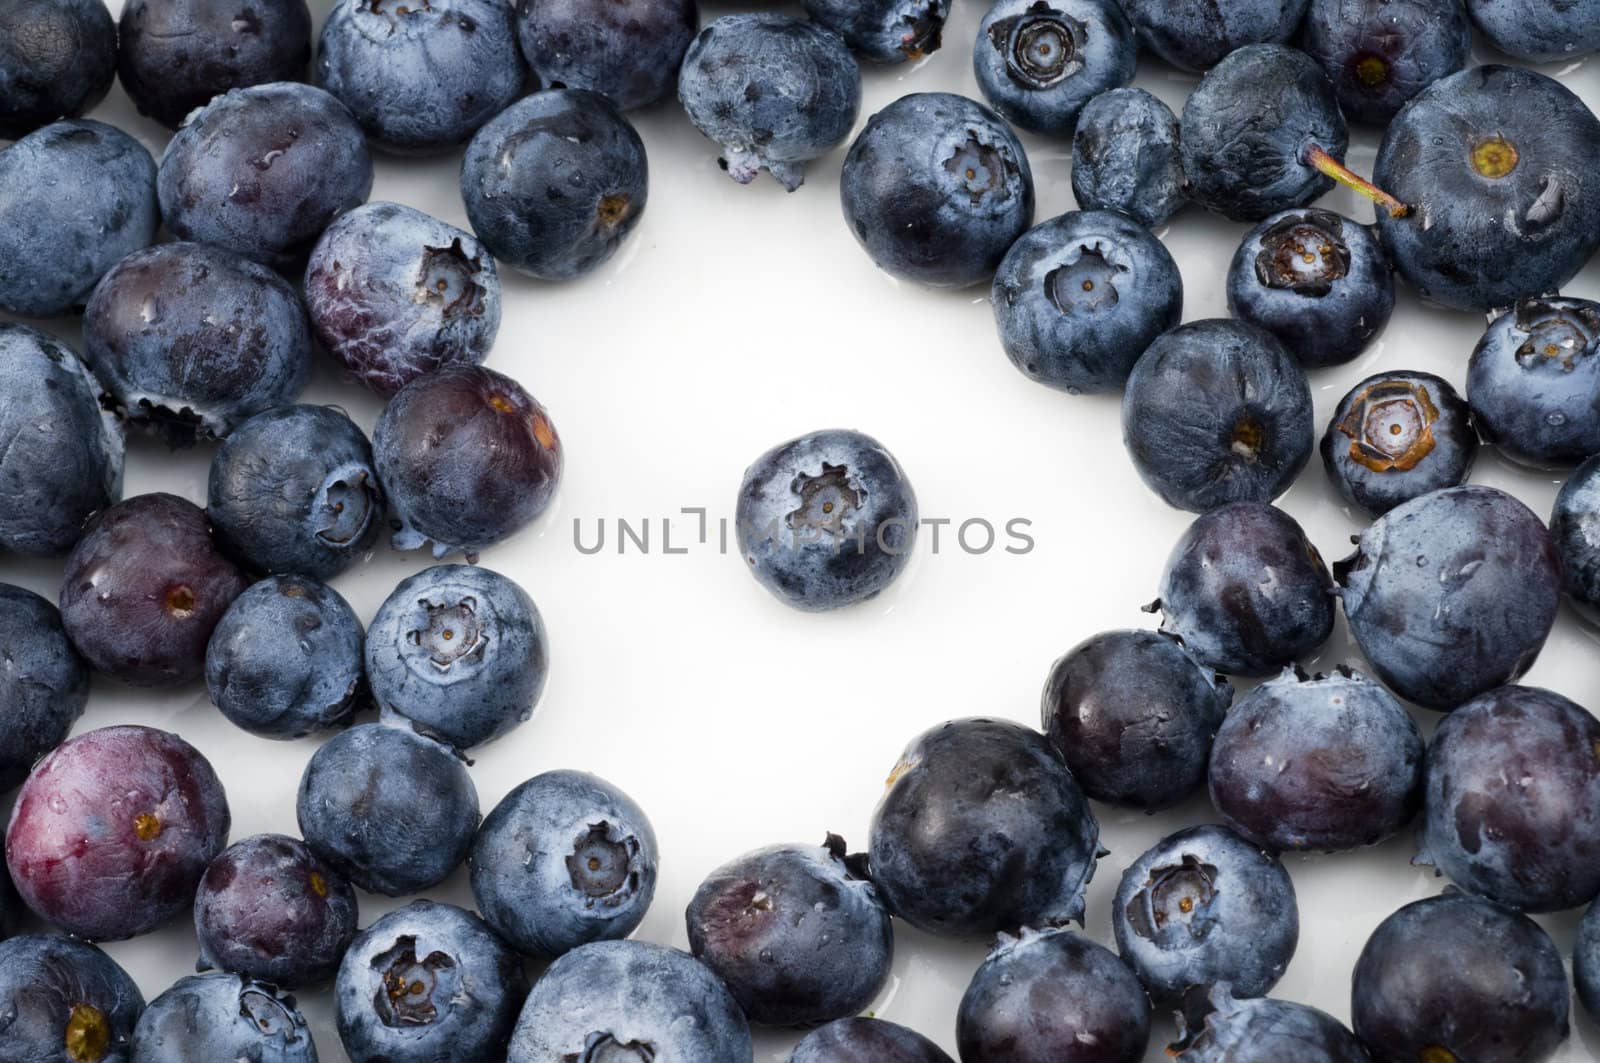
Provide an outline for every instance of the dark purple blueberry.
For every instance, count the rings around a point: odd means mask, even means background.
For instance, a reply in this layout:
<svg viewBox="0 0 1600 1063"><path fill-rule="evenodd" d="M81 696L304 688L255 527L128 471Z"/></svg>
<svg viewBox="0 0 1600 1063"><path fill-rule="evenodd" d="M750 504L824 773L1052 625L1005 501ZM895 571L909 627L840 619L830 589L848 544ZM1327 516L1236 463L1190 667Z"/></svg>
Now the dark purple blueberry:
<svg viewBox="0 0 1600 1063"><path fill-rule="evenodd" d="M1322 461L1329 478L1343 496L1364 513L1375 518L1422 494L1465 483L1474 464L1479 444L1468 405L1448 382L1430 373L1391 371L1370 376L1349 391L1336 409L1321 442Z"/></svg>
<svg viewBox="0 0 1600 1063"><path fill-rule="evenodd" d="M1569 476L1558 494L1549 523L1551 535L1561 555L1565 591L1570 601L1591 619L1600 617L1600 456L1588 460Z"/></svg>
<svg viewBox="0 0 1600 1063"><path fill-rule="evenodd" d="M89 669L70 642L58 609L43 597L21 588L0 582L0 795L20 785L36 761L61 743L85 709L89 695Z"/></svg>
<svg viewBox="0 0 1600 1063"><path fill-rule="evenodd" d="M1435 81L1459 71L1471 60L1472 30L1461 0L1312 0L1300 36L1301 47L1316 60L1334 86L1343 113L1352 120L1385 126L1410 99Z"/></svg>
<svg viewBox="0 0 1600 1063"><path fill-rule="evenodd" d="M95 946L63 936L24 935L0 944L0 1056L6 1063L131 1063L130 1042L145 1001L133 980L117 963Z"/></svg>
<svg viewBox="0 0 1600 1063"><path fill-rule="evenodd" d="M1224 985L1207 992L1194 992L1178 1016L1179 1042L1168 1047L1167 1055L1181 1063L1244 1063L1258 1060L1291 1063L1371 1063L1365 1048L1349 1030L1323 1011L1299 1003L1267 998L1235 999ZM1436 1063L1424 1056L1416 1063Z"/></svg>
<svg viewBox="0 0 1600 1063"><path fill-rule="evenodd" d="M1591 904L1580 921L1573 949L1573 981L1578 998L1592 1019L1600 1017L1600 904Z"/></svg>
<svg viewBox="0 0 1600 1063"><path fill-rule="evenodd" d="M91 731L69 740L39 762L18 794L6 839L6 860L20 895L35 914L74 935L93 940L120 940L142 934L168 923L189 907L205 869L226 844L231 819L223 787L206 758L176 735L143 726L117 726Z"/></svg>
<svg viewBox="0 0 1600 1063"><path fill-rule="evenodd" d="M103 0L11 0L0 7L0 139L17 139L57 119L75 117L93 108L106 96L116 76L118 44L116 26Z"/></svg>
<svg viewBox="0 0 1600 1063"><path fill-rule="evenodd" d="M1138 32L1141 46L1180 69L1195 72L1206 70L1237 50L1262 42L1286 42L1293 37L1306 10L1308 0L1123 0L1123 5Z"/></svg>
<svg viewBox="0 0 1600 1063"><path fill-rule="evenodd" d="M317 1063L318 1057L312 1035L293 998L280 993L276 987L230 974L216 973L185 977L152 1001L140 1018L133 1035L131 1063L198 1063L202 1060L218 1063Z"/></svg>
<svg viewBox="0 0 1600 1063"><path fill-rule="evenodd" d="M206 646L222 614L248 583L242 572L218 550L203 510L170 493L139 495L112 506L95 518L66 560L60 599L63 624L74 645L94 669L136 686L167 687L193 682L203 674Z"/></svg>
<svg viewBox="0 0 1600 1063"><path fill-rule="evenodd" d="M853 1017L834 1021L812 1032L797 1045L788 1063L954 1063L950 1056L931 1041L911 1029L888 1021L867 1017Z"/></svg>
<svg viewBox="0 0 1600 1063"><path fill-rule="evenodd" d="M696 0L520 0L516 6L520 45L539 80L547 86L589 90L608 96L619 110L631 110L649 105L669 95L677 83L680 65L699 24Z"/></svg>

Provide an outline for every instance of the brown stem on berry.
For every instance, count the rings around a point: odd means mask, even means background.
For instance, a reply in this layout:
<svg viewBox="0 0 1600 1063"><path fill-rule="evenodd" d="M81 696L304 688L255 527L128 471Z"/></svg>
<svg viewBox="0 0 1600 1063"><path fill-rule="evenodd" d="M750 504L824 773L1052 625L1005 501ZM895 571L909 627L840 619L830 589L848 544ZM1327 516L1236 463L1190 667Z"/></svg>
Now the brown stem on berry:
<svg viewBox="0 0 1600 1063"><path fill-rule="evenodd" d="M1302 162L1319 172L1370 200L1394 218L1400 218L1409 214L1409 208L1394 197L1353 172L1319 146L1310 144L1303 153Z"/></svg>

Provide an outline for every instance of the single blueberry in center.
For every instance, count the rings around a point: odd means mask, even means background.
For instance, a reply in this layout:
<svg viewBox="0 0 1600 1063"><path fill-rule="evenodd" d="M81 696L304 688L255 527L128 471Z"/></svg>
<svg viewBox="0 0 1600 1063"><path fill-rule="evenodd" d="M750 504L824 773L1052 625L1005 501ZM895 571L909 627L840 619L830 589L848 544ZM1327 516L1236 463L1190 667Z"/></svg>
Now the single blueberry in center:
<svg viewBox="0 0 1600 1063"><path fill-rule="evenodd" d="M374 960L372 965L383 974L382 984L373 1002L379 1019L388 1027L424 1026L436 1021L439 1014L438 1002L448 1002L453 994L457 973L455 960L443 952L434 952L419 960L416 954L416 938L405 936L398 939L394 947Z"/></svg>
<svg viewBox="0 0 1600 1063"><path fill-rule="evenodd" d="M419 603L425 614L425 625L408 633L409 641L422 650L440 671L448 671L458 660L467 659L480 662L484 657L488 642L484 621L478 614L476 597L468 595L448 604L436 603L423 599Z"/></svg>
<svg viewBox="0 0 1600 1063"><path fill-rule="evenodd" d="M639 877L633 865L639 850L638 840L632 836L616 837L610 822L601 822L593 825L577 839L573 850L565 860L572 886L593 902L602 900L608 907L622 903L626 895L636 890Z"/></svg>
<svg viewBox="0 0 1600 1063"><path fill-rule="evenodd" d="M1180 864L1155 868L1145 887L1135 894L1126 908L1129 925L1134 932L1162 947L1206 938L1212 926L1208 911L1215 894L1216 867L1202 862L1194 856L1185 854Z"/></svg>
<svg viewBox="0 0 1600 1063"><path fill-rule="evenodd" d="M1291 290L1298 294L1315 297L1329 294L1335 282L1348 275L1352 260L1351 251L1341 236L1342 223L1336 216L1314 211L1288 218L1264 234L1255 265L1256 277L1266 288Z"/></svg>

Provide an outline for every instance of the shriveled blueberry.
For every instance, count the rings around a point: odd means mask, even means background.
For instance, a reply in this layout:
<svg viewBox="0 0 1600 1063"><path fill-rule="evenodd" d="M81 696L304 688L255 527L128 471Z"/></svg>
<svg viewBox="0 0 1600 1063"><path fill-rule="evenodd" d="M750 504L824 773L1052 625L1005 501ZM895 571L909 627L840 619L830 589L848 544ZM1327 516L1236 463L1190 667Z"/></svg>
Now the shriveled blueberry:
<svg viewBox="0 0 1600 1063"><path fill-rule="evenodd" d="M1056 928L1038 932L1025 928L1017 938L1004 935L975 974L962 999L957 1018L957 1039L962 1063L1136 1063L1143 1059L1150 1034L1150 1001L1134 973L1113 953L1071 930Z"/></svg>
<svg viewBox="0 0 1600 1063"><path fill-rule="evenodd" d="M57 607L40 596L22 588L0 582L0 793L9 792L21 784L37 760L61 744L86 707L89 693L89 668L70 643Z"/></svg>
<svg viewBox="0 0 1600 1063"><path fill-rule="evenodd" d="M1474 23L1494 47L1516 58L1530 62L1569 61L1600 49L1600 4L1592 0L1566 0L1560 3L1531 2L1527 0L1466 0L1466 7Z"/></svg>
<svg viewBox="0 0 1600 1063"><path fill-rule="evenodd" d="M63 623L72 643L94 669L136 686L169 687L192 682L202 676L207 643L222 614L247 585L246 577L217 548L204 512L185 500L169 494L145 494L117 503L94 518L66 560L59 602Z"/></svg>
<svg viewBox="0 0 1600 1063"><path fill-rule="evenodd" d="M436 1063L447 1060L501 1059L529 986L520 959L473 913L451 905L419 900L388 914L361 933L345 955L336 982L337 1025L342 1045L355 1063Z"/></svg>
<svg viewBox="0 0 1600 1063"><path fill-rule="evenodd" d="M1509 458L1539 468L1570 468L1600 451L1600 413L1595 396L1600 390L1600 304L1584 299L1552 297L1521 300L1513 310L1492 321L1472 354L1467 373L1467 399L1480 434Z"/></svg>
<svg viewBox="0 0 1600 1063"><path fill-rule="evenodd" d="M1164 224L1187 202L1187 183L1181 156L1178 119L1166 104L1141 88L1116 88L1094 97L1081 110L1073 136L1071 179L1075 199L1082 210L1119 210L1150 229Z"/></svg>
<svg viewBox="0 0 1600 1063"><path fill-rule="evenodd" d="M135 425L159 430L172 447L191 445L198 439L223 438L250 416L296 399L305 386L311 364L311 332L300 297L286 281L265 266L219 249L192 243L172 243L141 250L119 261L96 287L86 309L84 324L85 358L105 382L120 414Z"/></svg>
<svg viewBox="0 0 1600 1063"><path fill-rule="evenodd" d="M1357 553L1334 567L1351 632L1377 676L1400 696L1429 708L1447 711L1479 694L1519 678L1535 661L1554 623L1562 587L1561 561L1555 545L1540 519L1512 496L1489 486L1465 485L1433 492L1393 509L1360 535Z"/></svg>
<svg viewBox="0 0 1600 1063"><path fill-rule="evenodd" d="M1379 924L1362 951L1353 975L1352 1026L1377 1063L1408 1063L1415 1060L1470 1060L1474 1063L1538 1063L1551 1057L1568 1034L1569 992L1561 956L1547 933L1529 918L1484 900L1451 892L1408 904Z"/></svg>
<svg viewBox="0 0 1600 1063"><path fill-rule="evenodd" d="M212 860L196 891L194 915L202 968L213 968L291 989L320 984L331 980L357 931L358 903L350 882L317 857L303 841L281 835L263 833L235 843Z"/></svg>
<svg viewBox="0 0 1600 1063"><path fill-rule="evenodd" d="M1432 374L1398 370L1371 375L1351 389L1337 407L1321 440L1320 453L1329 479L1354 506L1373 518L1426 493L1466 482L1477 456L1478 438L1467 403L1448 382Z"/></svg>
<svg viewBox="0 0 1600 1063"><path fill-rule="evenodd" d="M464 860L479 822L478 793L460 757L447 747L402 725L362 724L340 734L321 747L307 765L299 786L297 816L301 832L314 853L361 888L390 896L414 894L441 883Z"/></svg>
<svg viewBox="0 0 1600 1063"><path fill-rule="evenodd" d="M850 48L867 61L890 64L921 60L941 48L943 30L951 8L951 0L804 0L805 10L812 20L842 37Z"/></svg>
<svg viewBox="0 0 1600 1063"><path fill-rule="evenodd" d="M1181 321L1184 284L1177 265L1163 244L1132 219L1102 210L1066 213L1030 229L1008 250L994 277L990 299L1001 342L1010 360L1030 379L1076 394L1121 390L1138 359L1155 339Z"/></svg>
<svg viewBox="0 0 1600 1063"><path fill-rule="evenodd" d="M43 127L0 151L0 310L29 317L58 316L80 312L98 280L123 257L152 243L160 221L155 194L156 167L149 151L124 132L94 120L70 120ZM6 47L0 26L0 49ZM14 0L26 8L31 0Z"/></svg>
<svg viewBox="0 0 1600 1063"><path fill-rule="evenodd" d="M0 139L16 139L59 119L79 116L94 107L108 93L116 74L118 43L116 26L103 0L14 0L0 9Z"/></svg>
<svg viewBox="0 0 1600 1063"><path fill-rule="evenodd" d="M537 78L547 86L590 90L609 97L620 111L647 106L669 95L676 84L682 59L699 25L696 0L519 0L515 8L520 45Z"/></svg>
<svg viewBox="0 0 1600 1063"><path fill-rule="evenodd" d="M570 1060L579 1063L692 1060L696 1063L749 1063L753 1057L749 1026L735 999L711 971L685 952L637 941L608 941L587 944L558 959L534 985L511 1042L508 1063L547 1063Z"/></svg>
<svg viewBox="0 0 1600 1063"><path fill-rule="evenodd" d="M370 549L383 523L384 502L367 437L349 417L335 407L294 405L276 407L248 418L231 433L213 457L209 474L207 511L225 548L248 567L263 572L329 579L350 567Z"/></svg>
<svg viewBox="0 0 1600 1063"><path fill-rule="evenodd" d="M547 677L548 649L542 618L532 600L514 581L492 570L468 565L440 565L405 579L387 598L372 621L365 648L367 674L375 698L383 709L397 714L462 750L499 738L532 716Z"/></svg>
<svg viewBox="0 0 1600 1063"><path fill-rule="evenodd" d="M254 584L237 597L220 619L207 646L204 673L210 697L225 717L248 732L267 738L293 739L342 726L351 720L362 681L362 625L347 601L333 589L311 578L277 575Z"/></svg>
<svg viewBox="0 0 1600 1063"><path fill-rule="evenodd" d="M810 1033L797 1046L787 1063L954 1063L949 1056L931 1041L911 1029L888 1021L867 1017L852 1017L831 1022Z"/></svg>
<svg viewBox="0 0 1600 1063"><path fill-rule="evenodd" d="M1574 984L1579 1001L1592 1018L1600 1015L1600 904L1591 904L1580 921L1573 949L1572 963Z"/></svg>
<svg viewBox="0 0 1600 1063"><path fill-rule="evenodd" d="M323 87L346 106L376 148L404 155L439 154L466 142L476 130L522 95L529 74L519 46L512 4L504 0L428 0L419 4L392 3L387 0L338 0L330 12L319 37L318 80Z"/></svg>
<svg viewBox="0 0 1600 1063"><path fill-rule="evenodd" d="M250 1061L254 1063L317 1063L318 1056L311 1033L293 998L282 995L275 987L230 974L216 973L185 977L149 1003L134 1031L129 1063L191 1063L197 1059Z"/></svg>
<svg viewBox="0 0 1600 1063"><path fill-rule="evenodd" d="M1035 203L1032 172L1021 144L997 114L972 100L950 93L915 93L902 97L871 117L852 144L842 167L840 190L845 219L860 244L878 266L893 275L933 287L963 288L990 279L1007 251L1032 223Z"/></svg>
<svg viewBox="0 0 1600 1063"><path fill-rule="evenodd" d="M891 584L906 567L915 544L919 510L914 490L893 455L873 438L855 431L829 430L805 435L770 449L746 470L738 495L737 518L740 550L757 581L785 603L803 610L829 610L871 599Z"/></svg>
<svg viewBox="0 0 1600 1063"><path fill-rule="evenodd" d="M1293 37L1307 9L1308 0L1229 0L1224 4L1214 0L1121 0L1138 31L1140 44L1176 67L1197 72L1211 68L1232 53L1254 43L1285 43Z"/></svg>
<svg viewBox="0 0 1600 1063"><path fill-rule="evenodd" d="M1117 891L1111 918L1119 950L1159 1005L1176 1004L1190 989L1226 984L1240 997L1264 996L1280 979L1299 943L1299 918L1293 881L1278 860L1225 827L1208 825L1182 830L1163 839L1127 867Z"/></svg>
<svg viewBox="0 0 1600 1063"><path fill-rule="evenodd" d="M101 385L71 349L46 333L18 324L0 323L0 437L10 441L0 459L0 495L6 502L0 513L0 546L11 552L32 556L65 554L76 543L89 516L118 500L122 489L124 450L123 429L100 404Z"/></svg>
<svg viewBox="0 0 1600 1063"><path fill-rule="evenodd" d="M980 24L974 52L974 68L980 91L998 112L1018 126L1045 134L1070 135L1083 107L1095 96L1132 81L1138 51L1132 27L1117 0L995 0Z"/></svg>
<svg viewBox="0 0 1600 1063"><path fill-rule="evenodd" d="M38 763L18 794L6 838L6 861L20 895L34 913L74 935L93 940L121 940L156 929L188 909L205 869L226 844L231 820L224 789L206 758L178 736L151 728L131 725L102 728L68 740Z"/></svg>
<svg viewBox="0 0 1600 1063"><path fill-rule="evenodd" d="M208 0L127 0L120 17L119 77L138 111L175 130L189 114L229 90L265 83L303 81L311 58L312 18L305 0L253 0L232 6Z"/></svg>
<svg viewBox="0 0 1600 1063"><path fill-rule="evenodd" d="M1299 1063L1371 1063L1361 1042L1331 1015L1304 1004L1268 998L1236 999L1223 985L1209 991L1194 993L1178 1017L1180 1041L1167 1049L1168 1055L1182 1063L1236 1063L1241 1060L1293 1060Z"/></svg>
<svg viewBox="0 0 1600 1063"><path fill-rule="evenodd" d="M1100 853L1099 827L1085 797L1058 754L1040 733L1006 720L971 718L941 723L913 740L901 755L873 817L870 839L870 874L891 912L927 932L956 936L977 936L1082 918L1085 891Z"/></svg>
<svg viewBox="0 0 1600 1063"><path fill-rule="evenodd" d="M333 218L366 200L373 183L373 164L360 128L345 106L324 90L297 83L277 82L228 91L191 116L171 141L159 167L158 190L163 220L176 237L217 246L271 266L286 266L303 257Z"/></svg>
<svg viewBox="0 0 1600 1063"><path fill-rule="evenodd" d="M386 201L360 205L332 222L312 252L305 279L305 295L311 321L320 342L361 383L386 398L418 376L452 363L483 363L493 343L501 320L501 283L493 257L474 236L410 207Z"/></svg>
<svg viewBox="0 0 1600 1063"><path fill-rule="evenodd" d="M0 1057L10 1063L130 1063L131 1038L145 1002L135 982L117 963L95 946L63 936L23 935L0 944L0 1014L6 1018Z"/></svg>
<svg viewBox="0 0 1600 1063"><path fill-rule="evenodd" d="M1588 460L1570 475L1558 494L1550 520L1550 532L1560 555L1564 589L1570 600L1590 617L1600 615L1600 456Z"/></svg>
<svg viewBox="0 0 1600 1063"><path fill-rule="evenodd" d="M563 89L538 92L508 107L473 136L461 168L460 189L472 229L494 255L518 271L547 281L568 280L588 273L609 260L633 232L647 207L648 163L644 145L631 123L604 97L588 91Z"/></svg>
<svg viewBox="0 0 1600 1063"><path fill-rule="evenodd" d="M1437 80L1461 70L1471 59L1472 32L1461 0L1311 0L1300 38L1300 46L1317 61L1334 86L1342 111L1350 120L1386 125L1409 100Z"/></svg>

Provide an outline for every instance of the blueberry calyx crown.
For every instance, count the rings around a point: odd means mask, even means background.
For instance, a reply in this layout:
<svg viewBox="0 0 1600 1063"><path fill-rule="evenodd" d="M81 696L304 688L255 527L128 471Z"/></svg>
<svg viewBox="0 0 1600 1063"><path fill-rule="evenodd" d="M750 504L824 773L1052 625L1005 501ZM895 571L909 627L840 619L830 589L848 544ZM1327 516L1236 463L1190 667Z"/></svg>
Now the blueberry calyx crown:
<svg viewBox="0 0 1600 1063"><path fill-rule="evenodd" d="M1005 193L1008 178L1020 172L1016 162L1007 147L985 143L978 131L969 129L965 140L958 143L954 151L944 164L945 170L955 176L959 185L969 194L973 206L979 206L988 195Z"/></svg>
<svg viewBox="0 0 1600 1063"><path fill-rule="evenodd" d="M861 509L868 492L851 474L847 464L833 465L823 461L820 473L813 475L802 472L795 477L790 490L800 499L799 505L785 516L785 523L790 530L807 529L842 534L845 518Z"/></svg>
<svg viewBox="0 0 1600 1063"><path fill-rule="evenodd" d="M1502 136L1497 135L1482 139L1474 144L1471 153L1472 168L1484 178L1496 180L1509 176L1517 167L1520 160L1519 154L1515 146Z"/></svg>
<svg viewBox="0 0 1600 1063"><path fill-rule="evenodd" d="M640 884L640 874L636 867L640 846L636 836L621 834L610 822L602 821L591 825L575 841L573 851L566 856L565 863L571 884L585 899L585 907L617 907L637 892Z"/></svg>
<svg viewBox="0 0 1600 1063"><path fill-rule="evenodd" d="M484 313L486 289L474 279L483 267L482 263L467 254L460 238L455 238L448 247L423 247L418 286L418 301L441 303L444 317L480 316Z"/></svg>
<svg viewBox="0 0 1600 1063"><path fill-rule="evenodd" d="M615 228L628 218L631 212L632 202L625 194L609 194L600 198L596 213L597 219L602 229L610 230Z"/></svg>
<svg viewBox="0 0 1600 1063"><path fill-rule="evenodd" d="M450 603L436 603L424 597L417 602L425 614L424 626L407 632L407 640L421 650L431 664L441 673L450 671L457 661L466 660L472 663L481 663L488 652L489 639L486 620L478 614L478 601L474 596L464 595Z"/></svg>
<svg viewBox="0 0 1600 1063"><path fill-rule="evenodd" d="M989 29L991 46L1005 55L1008 77L1026 88L1041 90L1049 88L1079 73L1085 67L1080 55L1087 40L1087 25L1055 9L1043 0L1037 0L1023 14L996 21Z"/></svg>
<svg viewBox="0 0 1600 1063"><path fill-rule="evenodd" d="M652 1063L658 1057L654 1043L638 1041L619 1042L609 1033L593 1033L588 1037L583 1053L568 1053L563 1056L563 1063Z"/></svg>
<svg viewBox="0 0 1600 1063"><path fill-rule="evenodd" d="M111 1036L110 1026L103 1012L94 1006L83 1003L75 1003L71 1008L64 1030L64 1046L67 1057L75 1063L98 1063L105 1058L109 1049Z"/></svg>
<svg viewBox="0 0 1600 1063"><path fill-rule="evenodd" d="M944 17L938 2L916 2L899 20L907 27L901 38L900 50L910 61L920 60L941 48Z"/></svg>
<svg viewBox="0 0 1600 1063"><path fill-rule="evenodd" d="M1366 89L1375 89L1389 81L1391 76L1391 65L1381 56L1370 52L1357 55L1350 63L1350 68L1356 81Z"/></svg>
<svg viewBox="0 0 1600 1063"><path fill-rule="evenodd" d="M1330 293L1335 283L1347 276L1351 263L1351 251L1342 236L1343 222L1338 215L1325 211L1312 210L1287 217L1271 227L1261 238L1262 247L1255 260L1255 271L1258 281L1267 288L1292 291L1303 296L1320 298Z"/></svg>
<svg viewBox="0 0 1600 1063"><path fill-rule="evenodd" d="M281 998L269 987L248 982L240 991L240 1015L248 1019L262 1035L276 1036L284 1043L293 1043L299 1040L292 998Z"/></svg>
<svg viewBox="0 0 1600 1063"><path fill-rule="evenodd" d="M1115 283L1119 276L1129 272L1126 266L1109 261L1102 249L1085 244L1079 248L1076 258L1050 271L1044 279L1044 286L1052 304L1065 316L1094 313L1116 306L1120 301L1120 294Z"/></svg>
<svg viewBox="0 0 1600 1063"><path fill-rule="evenodd" d="M337 471L329 477L320 494L317 514L319 518L315 534L319 541L334 547L344 547L361 540L370 526L377 503L378 494L375 482L367 470L357 468Z"/></svg>
<svg viewBox="0 0 1600 1063"><path fill-rule="evenodd" d="M1527 338L1514 354L1517 362L1523 369L1536 370L1542 367L1554 367L1565 373L1572 372L1581 360L1595 352L1600 334L1600 312L1590 305L1568 303L1560 305L1545 300L1533 299L1519 303L1516 310L1518 329L1527 333Z"/></svg>
<svg viewBox="0 0 1600 1063"><path fill-rule="evenodd" d="M1205 939L1213 923L1206 913L1217 893L1216 882L1217 868L1186 852L1178 864L1153 868L1145 884L1128 903L1126 910L1129 926L1139 936L1166 948L1180 928L1193 940Z"/></svg>
<svg viewBox="0 0 1600 1063"><path fill-rule="evenodd" d="M392 1028L424 1026L433 1023L438 1017L438 1006L434 999L442 975L455 971L455 959L446 953L435 951L420 959L416 956L416 937L407 935L398 938L392 949L372 960L373 968L381 972L382 982L374 997L374 1007L381 1022Z"/></svg>
<svg viewBox="0 0 1600 1063"><path fill-rule="evenodd" d="M1338 423L1338 430L1350 439L1349 455L1352 460L1374 472L1409 471L1421 463L1435 448L1433 425L1440 415L1424 383L1392 379L1365 388L1353 403L1349 413Z"/></svg>
<svg viewBox="0 0 1600 1063"><path fill-rule="evenodd" d="M847 880L871 881L869 855L865 853L849 853L847 843L843 837L830 831L825 837L823 847L829 854L832 859L844 865Z"/></svg>

